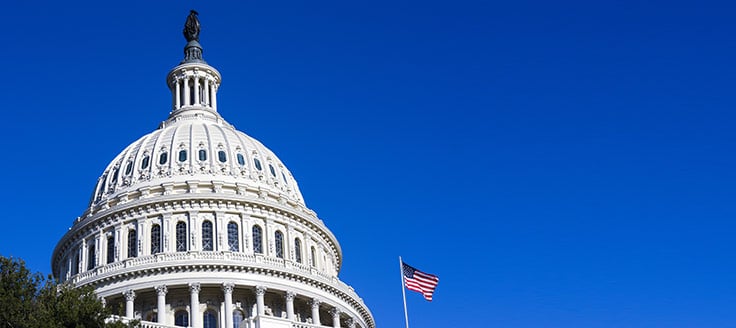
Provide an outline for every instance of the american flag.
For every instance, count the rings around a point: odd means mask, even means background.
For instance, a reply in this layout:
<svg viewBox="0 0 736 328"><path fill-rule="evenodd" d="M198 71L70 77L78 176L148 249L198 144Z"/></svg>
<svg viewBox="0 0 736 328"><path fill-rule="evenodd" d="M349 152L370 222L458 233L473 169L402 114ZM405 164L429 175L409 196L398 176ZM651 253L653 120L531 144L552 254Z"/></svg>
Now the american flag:
<svg viewBox="0 0 736 328"><path fill-rule="evenodd" d="M432 296L439 280L437 276L420 271L402 262L402 266L405 285L407 289L418 292L423 294L424 298L429 301L432 301Z"/></svg>

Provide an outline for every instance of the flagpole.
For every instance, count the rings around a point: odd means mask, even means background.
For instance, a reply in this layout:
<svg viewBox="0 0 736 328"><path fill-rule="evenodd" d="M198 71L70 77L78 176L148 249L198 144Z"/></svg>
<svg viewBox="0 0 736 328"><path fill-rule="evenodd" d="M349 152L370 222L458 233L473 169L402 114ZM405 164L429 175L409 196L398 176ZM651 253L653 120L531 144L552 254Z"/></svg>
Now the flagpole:
<svg viewBox="0 0 736 328"><path fill-rule="evenodd" d="M403 262L401 258L401 256L399 256L400 265L401 281L401 286L403 298L403 302L405 315L406 328L409 328L408 315L406 300L405 290L404 281Z"/></svg>

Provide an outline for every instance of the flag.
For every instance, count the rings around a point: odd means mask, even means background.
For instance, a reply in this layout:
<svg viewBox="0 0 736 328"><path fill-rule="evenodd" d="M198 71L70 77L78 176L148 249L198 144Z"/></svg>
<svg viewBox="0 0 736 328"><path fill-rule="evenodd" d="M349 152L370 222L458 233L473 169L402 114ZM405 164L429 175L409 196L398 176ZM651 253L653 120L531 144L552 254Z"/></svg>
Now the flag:
<svg viewBox="0 0 736 328"><path fill-rule="evenodd" d="M420 271L402 262L402 268L405 285L407 289L418 292L423 294L424 298L429 301L432 301L432 296L439 280L437 276Z"/></svg>

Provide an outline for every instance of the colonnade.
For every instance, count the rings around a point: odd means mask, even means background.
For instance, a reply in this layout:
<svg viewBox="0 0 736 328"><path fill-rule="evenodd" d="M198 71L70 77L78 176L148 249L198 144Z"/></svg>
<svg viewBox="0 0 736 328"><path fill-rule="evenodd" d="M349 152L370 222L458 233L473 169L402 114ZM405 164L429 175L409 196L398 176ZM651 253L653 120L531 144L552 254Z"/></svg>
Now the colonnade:
<svg viewBox="0 0 736 328"><path fill-rule="evenodd" d="M200 283L195 282L187 285L190 297L190 309L189 314L191 328L202 328L202 314L199 308L200 303L199 296L202 287ZM223 328L234 328L233 315L233 292L236 286L233 282L225 282L220 286L223 293L225 326L220 326ZM166 325L166 296L168 292L168 285L158 285L154 287L157 298L157 324ZM344 312L339 308L334 306L327 312L332 316L333 328L358 328L357 321L352 317L346 318L347 326L341 326L341 316ZM268 288L264 286L255 286L254 288L256 299L256 312L254 316L261 317L266 315L265 295ZM125 318L135 319L135 306L136 292L130 288L122 293L125 300ZM290 321L296 321L294 306L294 301L297 295L294 291L285 291L285 295L284 299L286 311L286 319ZM320 308L324 302L318 298L311 298L309 302L311 309L311 320L313 325L321 326L320 313Z"/></svg>
<svg viewBox="0 0 736 328"><path fill-rule="evenodd" d="M218 85L214 77L208 74L198 74L195 72L192 74L184 74L175 78L172 91L174 110L177 110L187 106L202 106L209 107L216 110L217 106L217 98L216 96Z"/></svg>

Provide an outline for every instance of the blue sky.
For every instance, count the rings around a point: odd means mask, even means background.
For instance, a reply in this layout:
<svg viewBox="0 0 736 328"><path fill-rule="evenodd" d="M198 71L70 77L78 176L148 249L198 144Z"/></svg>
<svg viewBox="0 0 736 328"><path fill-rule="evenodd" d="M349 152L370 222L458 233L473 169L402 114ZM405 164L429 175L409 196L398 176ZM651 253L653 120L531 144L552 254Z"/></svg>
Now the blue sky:
<svg viewBox="0 0 736 328"><path fill-rule="evenodd" d="M731 2L625 1L446 1L220 2L188 1L14 1L3 6L3 128L0 133L5 229L0 229L0 254L24 258L32 270L49 273L51 251L76 216L82 214L98 175L118 152L166 118L171 98L164 77L182 58L182 25L190 8L199 10L205 59L224 75L218 99L220 114L241 130L263 142L281 158L295 175L308 204L338 237L345 255L340 277L355 288L373 312L379 327L403 327L398 255L421 270L437 274L441 280L432 304L413 291L407 294L411 327L736 327L735 192L736 142L734 85L736 50L735 8Z"/></svg>

